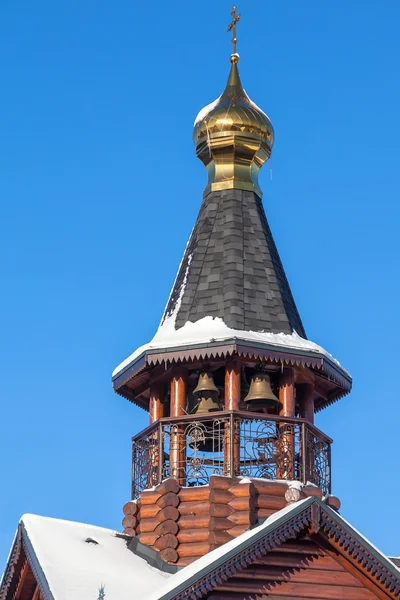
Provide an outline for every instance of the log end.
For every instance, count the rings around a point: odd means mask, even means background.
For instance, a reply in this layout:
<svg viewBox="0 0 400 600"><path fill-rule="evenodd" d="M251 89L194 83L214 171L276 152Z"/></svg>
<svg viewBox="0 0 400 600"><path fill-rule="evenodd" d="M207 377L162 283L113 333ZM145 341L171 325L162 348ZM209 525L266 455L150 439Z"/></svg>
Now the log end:
<svg viewBox="0 0 400 600"><path fill-rule="evenodd" d="M176 508L179 504L180 501L177 493L170 491L159 497L156 501L157 506L161 507L159 508L164 508L168 506L172 506Z"/></svg>
<svg viewBox="0 0 400 600"><path fill-rule="evenodd" d="M296 503L297 502L302 499L306 498L306 495L301 490L296 487L289 487L287 491L285 493L285 499L288 504Z"/></svg>
<svg viewBox="0 0 400 600"><path fill-rule="evenodd" d="M324 499L325 504L326 504L330 507L336 511L339 511L341 507L341 501L337 497L330 495Z"/></svg>
<svg viewBox="0 0 400 600"><path fill-rule="evenodd" d="M157 520L161 523L162 522L170 519L174 521L178 521L180 514L176 507L172 506L167 506L159 511L156 516Z"/></svg>
<svg viewBox="0 0 400 600"><path fill-rule="evenodd" d="M307 497L312 496L319 497L317 498L322 499L323 495L322 490L318 487L310 484L303 487L303 491Z"/></svg>
<svg viewBox="0 0 400 600"><path fill-rule="evenodd" d="M178 560L178 554L176 550L172 548L166 548L162 550L161 549L160 555L161 559L165 562L175 564Z"/></svg>
<svg viewBox="0 0 400 600"><path fill-rule="evenodd" d="M172 549L176 550L178 546L179 542L176 536L172 534L168 533L167 533L156 540L154 544L154 548L160 551L162 551L166 549Z"/></svg>
<svg viewBox="0 0 400 600"><path fill-rule="evenodd" d="M123 527L126 529L128 528L131 529L135 530L137 525L137 518L134 516L128 515L126 516L125 516L122 522Z"/></svg>
<svg viewBox="0 0 400 600"><path fill-rule="evenodd" d="M135 517L138 511L138 505L136 501L131 500L126 503L123 507L123 512L125 516L130 515Z"/></svg>
<svg viewBox="0 0 400 600"><path fill-rule="evenodd" d="M172 478L168 478L162 482L155 488L158 493L162 495L172 492L176 495L178 493L180 489L180 485L178 481L177 480Z"/></svg>
<svg viewBox="0 0 400 600"><path fill-rule="evenodd" d="M158 524L154 532L161 536L162 536L166 534L171 534L176 535L178 532L179 528L177 522L172 520L173 519L168 519Z"/></svg>

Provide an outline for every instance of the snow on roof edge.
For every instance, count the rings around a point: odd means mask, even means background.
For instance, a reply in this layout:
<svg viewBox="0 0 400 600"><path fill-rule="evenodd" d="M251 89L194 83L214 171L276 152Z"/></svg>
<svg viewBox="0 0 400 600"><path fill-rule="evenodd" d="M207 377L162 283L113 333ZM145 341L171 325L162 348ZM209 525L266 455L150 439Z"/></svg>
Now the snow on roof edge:
<svg viewBox="0 0 400 600"><path fill-rule="evenodd" d="M120 600L132 600L132 589L136 590L140 597L148 597L159 587L163 585L170 574L160 570L148 563L145 559L129 549L125 538L117 531L98 526L29 514L25 514L20 521L25 541L31 549L31 553L38 577L43 573L41 580L47 593L46 600L71 600L86 600L91 597L95 598L101 583L105 584L109 595Z"/></svg>
<svg viewBox="0 0 400 600"><path fill-rule="evenodd" d="M178 301L174 312L161 324L152 340L148 343L141 346L113 370L112 377L116 376L128 366L138 357L146 351L151 350L160 350L182 346L186 346L218 342L234 339L242 340L248 342L258 342L292 350L312 351L322 355L331 361L351 378L351 376L337 360L321 346L298 335L295 331L291 334L237 330L228 327L222 319L218 317L207 316L195 322L187 321L184 326L178 329L175 328ZM183 282L180 297L183 293L185 281Z"/></svg>

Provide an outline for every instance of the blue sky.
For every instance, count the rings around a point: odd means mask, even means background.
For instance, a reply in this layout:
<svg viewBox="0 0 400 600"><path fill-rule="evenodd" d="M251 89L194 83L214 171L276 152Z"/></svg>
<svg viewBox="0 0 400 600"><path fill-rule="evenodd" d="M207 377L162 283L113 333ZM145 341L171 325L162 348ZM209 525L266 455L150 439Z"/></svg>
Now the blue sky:
<svg viewBox="0 0 400 600"><path fill-rule="evenodd" d="M112 392L111 371L120 361L154 335L197 213L206 181L204 166L195 157L191 136L196 112L221 93L228 75L230 2L137 2L1 0L0 5L0 169L2 290L0 297L1 434L0 439L0 564L4 564L20 515L29 512L120 528L122 504L130 498L131 436L147 424L147 415ZM394 0L376 1L256 0L238 5L242 16L239 33L240 71L247 92L271 117L277 137L272 158L261 174L265 209L309 337L331 351L354 376L354 393L317 416L317 425L333 438L333 492L342 499L342 514L386 553L400 555L398 438L400 413L397 368L399 358L399 195L399 3Z"/></svg>

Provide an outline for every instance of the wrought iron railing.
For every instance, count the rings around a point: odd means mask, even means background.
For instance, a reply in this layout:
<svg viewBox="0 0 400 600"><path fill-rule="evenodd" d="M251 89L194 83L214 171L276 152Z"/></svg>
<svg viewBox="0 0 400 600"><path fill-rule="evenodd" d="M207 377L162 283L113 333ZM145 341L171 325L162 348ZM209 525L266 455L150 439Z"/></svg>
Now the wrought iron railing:
<svg viewBox="0 0 400 600"><path fill-rule="evenodd" d="M324 494L330 493L331 483L331 446L332 440L311 424L302 419L282 417L239 411L228 411L161 419L133 438L133 464L132 497L136 498L144 490L152 487L168 477L175 477L182 485L194 486L207 484L211 475L247 476L276 480L297 480L304 483L310 482L321 488Z"/></svg>

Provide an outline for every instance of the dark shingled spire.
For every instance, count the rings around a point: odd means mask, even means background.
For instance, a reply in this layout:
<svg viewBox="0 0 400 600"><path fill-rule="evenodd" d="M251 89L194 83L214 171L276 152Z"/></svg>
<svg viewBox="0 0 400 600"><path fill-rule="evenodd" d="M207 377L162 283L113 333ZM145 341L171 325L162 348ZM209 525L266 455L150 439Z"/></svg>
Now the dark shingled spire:
<svg viewBox="0 0 400 600"><path fill-rule="evenodd" d="M188 321L195 322L206 316L220 317L231 329L291 334L295 330L302 338L306 335L266 218L261 200L253 191L232 190L213 191L204 198L197 220L182 261L163 319L173 313L180 297L181 302L176 316L175 328L179 329Z"/></svg>

